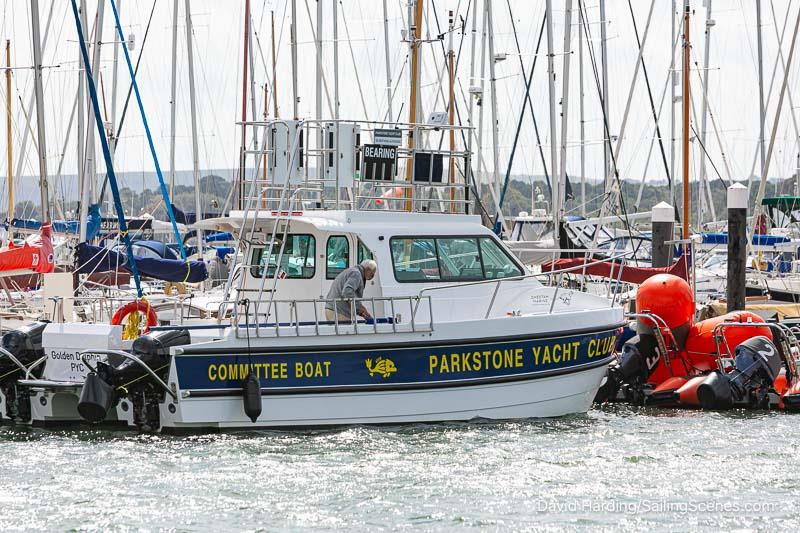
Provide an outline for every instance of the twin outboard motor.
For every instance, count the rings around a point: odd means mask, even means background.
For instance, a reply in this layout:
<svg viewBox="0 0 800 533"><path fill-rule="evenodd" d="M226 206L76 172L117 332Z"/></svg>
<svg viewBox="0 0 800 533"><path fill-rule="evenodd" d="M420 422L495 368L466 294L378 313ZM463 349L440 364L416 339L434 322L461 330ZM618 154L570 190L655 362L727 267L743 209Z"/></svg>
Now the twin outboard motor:
<svg viewBox="0 0 800 533"><path fill-rule="evenodd" d="M120 397L128 396L153 385L148 373L134 360L111 355L106 362L98 362L95 370L87 375L78 405L78 411L82 418L90 422L101 422ZM184 329L156 331L138 338L133 342L131 354L135 356L161 377L165 378L171 357L169 351L171 347L190 344L190 333ZM146 406L139 405L140 410ZM164 393L159 387L158 392Z"/></svg>
<svg viewBox="0 0 800 533"><path fill-rule="evenodd" d="M734 349L734 368L731 372L724 374L719 371L712 372L698 387L697 392L698 400L702 408L718 410L729 409L737 405L757 408L767 407L769 390L780 372L783 362L777 348L767 337L757 336L744 341Z"/></svg>

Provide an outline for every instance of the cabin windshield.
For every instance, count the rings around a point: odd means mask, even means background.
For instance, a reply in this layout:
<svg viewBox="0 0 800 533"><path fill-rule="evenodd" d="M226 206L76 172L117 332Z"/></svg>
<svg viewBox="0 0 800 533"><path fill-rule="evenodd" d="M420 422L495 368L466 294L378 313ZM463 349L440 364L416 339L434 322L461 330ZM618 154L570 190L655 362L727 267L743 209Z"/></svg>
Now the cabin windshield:
<svg viewBox="0 0 800 533"><path fill-rule="evenodd" d="M309 279L314 277L315 271L315 237L307 234L289 234L286 239L280 264L279 277L294 279ZM269 278L274 277L277 260L281 252L281 241L276 239L271 247L271 251L264 247L253 248L251 266L251 275L255 278L261 278L264 274L265 263L269 262L265 276Z"/></svg>
<svg viewBox="0 0 800 533"><path fill-rule="evenodd" d="M508 278L522 275L521 269L492 237L457 236L440 238L422 237L395 237L391 239L391 246L393 265L396 281L401 282L441 281L446 282L475 281Z"/></svg>

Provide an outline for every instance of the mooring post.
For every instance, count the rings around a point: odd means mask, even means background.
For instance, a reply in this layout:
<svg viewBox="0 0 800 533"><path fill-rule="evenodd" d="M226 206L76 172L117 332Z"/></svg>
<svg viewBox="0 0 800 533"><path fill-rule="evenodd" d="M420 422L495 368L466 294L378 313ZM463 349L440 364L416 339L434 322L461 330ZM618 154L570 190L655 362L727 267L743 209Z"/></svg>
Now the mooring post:
<svg viewBox="0 0 800 533"><path fill-rule="evenodd" d="M747 188L739 182L727 188L728 236L727 295L727 311L745 310L745 283L747 244L747 230L746 225L748 194Z"/></svg>
<svg viewBox="0 0 800 533"><path fill-rule="evenodd" d="M665 202L660 202L652 208L651 216L652 234L652 267L667 267L671 265L673 258L673 245L665 243L673 240L674 222L674 207Z"/></svg>

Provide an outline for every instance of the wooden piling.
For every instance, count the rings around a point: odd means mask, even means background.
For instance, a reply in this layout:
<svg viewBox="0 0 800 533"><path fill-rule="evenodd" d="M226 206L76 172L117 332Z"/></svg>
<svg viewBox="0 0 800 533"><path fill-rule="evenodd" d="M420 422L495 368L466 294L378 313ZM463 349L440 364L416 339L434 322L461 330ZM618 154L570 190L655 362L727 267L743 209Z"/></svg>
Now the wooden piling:
<svg viewBox="0 0 800 533"><path fill-rule="evenodd" d="M727 289L727 311L745 310L745 281L747 250L747 229L746 225L748 194L747 188L739 182L727 188L728 236Z"/></svg>
<svg viewBox="0 0 800 533"><path fill-rule="evenodd" d="M652 232L652 267L667 267L671 265L673 258L673 245L664 243L673 240L674 222L674 207L665 202L661 202L652 208L651 216Z"/></svg>

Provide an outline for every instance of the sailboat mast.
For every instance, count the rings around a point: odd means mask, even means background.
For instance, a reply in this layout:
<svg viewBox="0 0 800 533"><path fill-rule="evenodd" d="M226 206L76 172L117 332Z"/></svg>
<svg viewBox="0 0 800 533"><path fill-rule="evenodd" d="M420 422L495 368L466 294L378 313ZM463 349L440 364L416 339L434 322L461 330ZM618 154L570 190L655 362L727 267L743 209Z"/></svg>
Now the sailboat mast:
<svg viewBox="0 0 800 533"><path fill-rule="evenodd" d="M558 189L558 202L556 205L560 211L558 216L559 220L563 219L565 211L566 197L566 175L568 128L569 96L569 84L571 49L570 51L572 18L572 0L567 0L565 8L564 53L563 61L562 84L562 93L561 102L562 106L561 115L562 119L561 124L560 161Z"/></svg>
<svg viewBox="0 0 800 533"><path fill-rule="evenodd" d="M76 159L79 189L79 242L85 242L87 238L87 229L86 224L88 216L88 183L86 179L85 156L85 148L86 132L85 121L87 117L85 105L87 94L85 73L82 69L89 68L83 64L82 49L79 45L79 77L77 101L77 122ZM84 28L88 28L86 13L86 0L81 0L79 11L80 30L83 34L78 37L84 44L89 36L85 34ZM93 127L90 123L89 128Z"/></svg>
<svg viewBox="0 0 800 533"><path fill-rule="evenodd" d="M392 84L391 69L389 47L388 13L387 8L387 0L383 0L384 34L384 46L385 60L386 80L387 102L388 109L387 114L387 121L391 122L394 118L392 104Z"/></svg>
<svg viewBox="0 0 800 533"><path fill-rule="evenodd" d="M193 32L189 0L185 0L185 24L188 67L191 124L192 142L193 174L195 207L196 213L196 222L202 221L202 215L198 142L195 83L192 38ZM202 260L204 234L202 229L197 229L198 255Z"/></svg>
<svg viewBox="0 0 800 533"><path fill-rule="evenodd" d="M176 98L177 76L177 48L178 18L179 0L173 0L172 48L171 67L170 115L170 141L169 162L170 166L169 175L169 193L171 198L174 198L175 166L176 117Z"/></svg>
<svg viewBox="0 0 800 533"><path fill-rule="evenodd" d="M607 186L607 181L612 174L610 157L611 153L611 149L609 110L608 77L607 36L606 4L605 0L599 0L600 15L601 51L602 75L602 93L603 99L602 104L604 120L606 125L603 129L604 147L604 182ZM555 175L555 168L550 172Z"/></svg>
<svg viewBox="0 0 800 533"><path fill-rule="evenodd" d="M710 67L709 63L711 30L714 24L712 17L712 0L707 0L706 5L706 24L704 55L703 88L704 97L702 102L701 125L701 130L700 134L702 147L706 147L707 127L708 101L708 82ZM707 191L709 213L711 214L711 220L716 219L716 214L710 187L707 177L707 172L706 155L701 157L700 166L700 193L699 195L701 207ZM703 211L702 207L698 211L698 227L702 227L702 219Z"/></svg>
<svg viewBox="0 0 800 533"><path fill-rule="evenodd" d="M292 86L293 108L293 120L299 120L298 103L298 73L297 50L297 21L296 0L291 0L291 10L290 41L292 68Z"/></svg>
<svg viewBox="0 0 800 533"><path fill-rule="evenodd" d="M548 80L550 143L550 174L555 180L558 175L557 168L556 125L555 106L554 59L553 36L553 21L552 0L546 0L546 29L548 53L547 52L548 64ZM559 185L556 183L551 183L551 213L553 217L554 226L553 228L555 241L558 242L559 228L559 220L558 197Z"/></svg>
<svg viewBox="0 0 800 533"><path fill-rule="evenodd" d="M6 103L7 119L6 123L7 129L7 173L8 195L8 203L7 218L9 221L14 219L14 205L15 201L14 197L12 159L13 155L12 136L12 103L11 92L12 88L11 79L11 47L10 40L6 40L6 93L7 99Z"/></svg>
<svg viewBox="0 0 800 533"><path fill-rule="evenodd" d="M409 121L412 125L408 135L408 148L411 157L407 160L406 173L406 181L411 184L413 175L414 157L417 116L417 106L419 83L419 47L422 30L422 20L424 0L414 0L412 3L414 8L413 13L413 19L409 21L409 28L408 37L411 50L411 63L409 117ZM405 211L412 212L412 190L408 187L405 191Z"/></svg>
<svg viewBox="0 0 800 533"><path fill-rule="evenodd" d="M759 86L759 147L761 176L764 177L765 163L765 113L763 73L762 30L761 13L761 2L755 2L756 8L757 47L757 59Z"/></svg>
<svg viewBox="0 0 800 533"><path fill-rule="evenodd" d="M683 54L683 93L682 98L683 120L683 240L688 240L690 236L690 206L689 183L689 161L690 157L689 148L689 138L690 84L690 0L684 0L684 31Z"/></svg>
<svg viewBox="0 0 800 533"><path fill-rule="evenodd" d="M672 0L670 16L671 18L671 32L670 36L671 58L669 74L670 96L670 155L669 174L671 178L669 181L669 200L674 202L675 197L675 177L677 174L675 171L676 147L676 126L677 122L676 113L676 102L677 98L676 89L677 83L676 60L676 47L675 42L677 33L676 20L677 10L676 0Z"/></svg>
<svg viewBox="0 0 800 533"><path fill-rule="evenodd" d="M271 13L271 40L272 48L271 52L272 58L272 81L273 103L273 112L274 118L279 119L277 94L278 96L277 87L278 89L276 71L276 55L275 32L275 25L274 10Z"/></svg>
<svg viewBox="0 0 800 533"><path fill-rule="evenodd" d="M579 21L578 26L578 52L579 74L579 113L580 135L580 170L581 192L581 215L586 216L586 185L585 162L585 130L584 107L584 71L583 44L584 36L582 0L578 0Z"/></svg>
<svg viewBox="0 0 800 533"><path fill-rule="evenodd" d="M49 205L48 183L46 153L46 138L44 120L44 103L42 77L42 56L39 17L39 5L38 0L31 0L31 19L33 46L35 95L36 105L40 182L41 208L41 222L45 223L51 220Z"/></svg>
<svg viewBox="0 0 800 533"><path fill-rule="evenodd" d="M249 0L245 0L244 14L243 49L242 92L242 101L241 120L242 124L241 137L241 148L239 179L239 189L237 197L238 201L238 208L241 209L244 203L244 186L246 167L246 151L247 143L246 134L247 128L246 124L247 120L247 97L248 75L249 70L248 65L249 30L250 14L250 4Z"/></svg>
<svg viewBox="0 0 800 533"><path fill-rule="evenodd" d="M449 164L450 206L451 213L455 211L455 158L452 156L455 151L455 132L454 128L455 114L455 97L454 84L455 54L453 44L454 22L452 9L448 13L448 61L449 83L449 90L448 119L450 128L449 137L449 145L450 151Z"/></svg>
<svg viewBox="0 0 800 533"><path fill-rule="evenodd" d="M95 135L97 134L95 128L90 127L86 133L87 138L86 143L86 167L87 193L86 210L90 203L96 199L96 184L97 186L96 169L97 165ZM92 71L99 79L102 40L103 36L103 26L105 2L98 2L92 51ZM91 107L89 113L91 122L94 111Z"/></svg>

